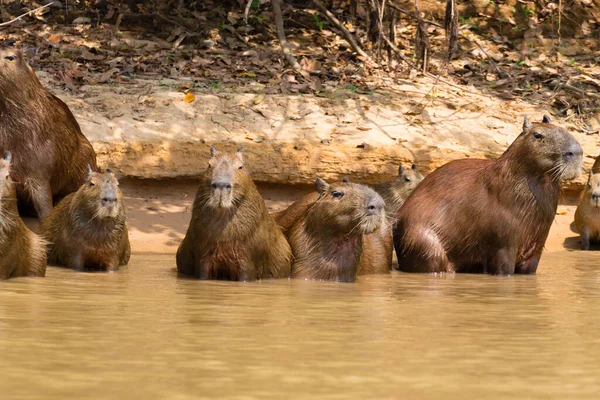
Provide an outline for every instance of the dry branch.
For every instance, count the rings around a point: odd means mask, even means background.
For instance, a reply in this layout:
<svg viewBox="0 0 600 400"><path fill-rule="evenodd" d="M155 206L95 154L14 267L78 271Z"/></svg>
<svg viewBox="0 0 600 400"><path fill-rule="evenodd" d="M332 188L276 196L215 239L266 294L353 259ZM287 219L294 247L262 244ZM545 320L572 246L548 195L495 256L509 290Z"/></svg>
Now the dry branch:
<svg viewBox="0 0 600 400"><path fill-rule="evenodd" d="M374 63L372 59L358 44L352 34L319 0L313 0L313 4L325 15L328 20L340 30L353 49L357 53L368 61Z"/></svg>
<svg viewBox="0 0 600 400"><path fill-rule="evenodd" d="M281 0L271 0L271 3L275 19L277 32L280 44L285 57L290 66L296 70L300 71L302 69L299 63L291 53L288 47L288 43L285 34L282 13L280 5Z"/></svg>
<svg viewBox="0 0 600 400"><path fill-rule="evenodd" d="M27 12L9 21L2 23L0 23L0 27L8 25L16 21L21 19L26 16L46 8L52 5L54 3L52 2L37 8L33 10Z"/></svg>

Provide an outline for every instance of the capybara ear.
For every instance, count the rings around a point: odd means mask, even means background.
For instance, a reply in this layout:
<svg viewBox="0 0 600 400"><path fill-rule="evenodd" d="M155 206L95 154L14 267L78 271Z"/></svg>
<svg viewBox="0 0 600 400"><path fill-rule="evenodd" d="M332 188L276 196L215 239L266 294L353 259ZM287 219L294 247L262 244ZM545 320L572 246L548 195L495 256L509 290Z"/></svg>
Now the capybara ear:
<svg viewBox="0 0 600 400"><path fill-rule="evenodd" d="M12 155L11 155L10 151L5 151L4 154L4 158L3 156L4 161L7 161L5 162L10 163L12 159Z"/></svg>
<svg viewBox="0 0 600 400"><path fill-rule="evenodd" d="M316 191L320 194L324 194L322 193L326 192L329 187L329 185L323 179L319 178L317 178L315 183L316 189Z"/></svg>
<svg viewBox="0 0 600 400"><path fill-rule="evenodd" d="M529 129L531 126L531 124L528 118L525 115L523 125L523 129L524 131Z"/></svg>
<svg viewBox="0 0 600 400"><path fill-rule="evenodd" d="M411 167L411 169L416 171L417 169L417 168L416 164L413 163Z"/></svg>
<svg viewBox="0 0 600 400"><path fill-rule="evenodd" d="M7 40L9 41L5 41L3 44L4 47L14 46L14 45L16 42L16 40Z"/></svg>
<svg viewBox="0 0 600 400"><path fill-rule="evenodd" d="M542 122L548 124L552 123L551 122L551 120L549 116L547 115L543 115L543 119Z"/></svg>
<svg viewBox="0 0 600 400"><path fill-rule="evenodd" d="M210 150L211 157L213 157L217 154L217 150L215 146L213 145L211 145Z"/></svg>
<svg viewBox="0 0 600 400"><path fill-rule="evenodd" d="M243 158L242 149L241 147L237 149L237 154L236 152L237 157L242 161L243 164Z"/></svg>
<svg viewBox="0 0 600 400"><path fill-rule="evenodd" d="M92 176L93 172L91 165L88 164L88 179Z"/></svg>
<svg viewBox="0 0 600 400"><path fill-rule="evenodd" d="M403 176L405 171L404 172L404 168L401 164L398 169L398 176Z"/></svg>
<svg viewBox="0 0 600 400"><path fill-rule="evenodd" d="M350 183L350 179L347 177L345 177L341 180L345 183Z"/></svg>

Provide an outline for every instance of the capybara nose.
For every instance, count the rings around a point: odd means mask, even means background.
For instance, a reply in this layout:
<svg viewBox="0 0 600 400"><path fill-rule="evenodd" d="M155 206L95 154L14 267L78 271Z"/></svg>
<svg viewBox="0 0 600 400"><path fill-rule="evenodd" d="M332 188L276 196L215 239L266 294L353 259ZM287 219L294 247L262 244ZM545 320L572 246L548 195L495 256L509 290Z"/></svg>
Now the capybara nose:
<svg viewBox="0 0 600 400"><path fill-rule="evenodd" d="M382 199L380 198L375 198L373 199L367 203L367 213L368 215L372 215L376 214L380 212L384 209L384 204Z"/></svg>
<svg viewBox="0 0 600 400"><path fill-rule="evenodd" d="M115 197L106 197L102 198L102 203L105 205L113 204L117 202L117 198Z"/></svg>
<svg viewBox="0 0 600 400"><path fill-rule="evenodd" d="M592 197L593 200L598 200L600 197L600 193L593 193L591 197Z"/></svg>
<svg viewBox="0 0 600 400"><path fill-rule="evenodd" d="M231 190L231 184L228 182L218 181L212 183L212 188L214 189L229 190L227 191Z"/></svg>
<svg viewBox="0 0 600 400"><path fill-rule="evenodd" d="M577 142L576 142L572 144L571 145L568 150L564 154L564 158L568 159L568 160L572 159L577 156L581 156L583 155L583 151L579 143Z"/></svg>

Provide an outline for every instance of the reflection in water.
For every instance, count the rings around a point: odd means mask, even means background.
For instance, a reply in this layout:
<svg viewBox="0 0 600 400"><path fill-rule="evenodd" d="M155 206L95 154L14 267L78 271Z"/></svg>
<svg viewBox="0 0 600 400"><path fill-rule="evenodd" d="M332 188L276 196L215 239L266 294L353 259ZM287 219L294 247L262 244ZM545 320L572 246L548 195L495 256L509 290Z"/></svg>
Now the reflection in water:
<svg viewBox="0 0 600 400"><path fill-rule="evenodd" d="M356 285L303 281L267 281L255 283L203 282L176 277L174 256L134 255L130 266L114 274L88 274L50 267L45 279L22 278L0 283L0 393L10 393L12 398L34 397L69 399L124 398L339 399L558 398L596 398L600 388L600 269L600 253L546 253L537 276L494 277L479 275L416 275L395 273L390 276L362 277Z"/></svg>

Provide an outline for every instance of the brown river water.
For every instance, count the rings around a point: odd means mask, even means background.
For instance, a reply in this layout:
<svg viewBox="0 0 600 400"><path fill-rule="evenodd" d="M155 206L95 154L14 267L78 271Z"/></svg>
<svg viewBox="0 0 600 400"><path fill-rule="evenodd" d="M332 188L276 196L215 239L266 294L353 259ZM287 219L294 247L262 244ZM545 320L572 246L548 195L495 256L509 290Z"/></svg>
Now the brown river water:
<svg viewBox="0 0 600 400"><path fill-rule="evenodd" d="M284 280L249 283L199 281L177 277L173 255L133 254L130 265L113 274L81 273L50 266L46 278L21 278L0 282L0 393L2 398L103 399L433 399L598 399L600 383L600 253L562 252L545 254L537 276L494 277L481 275L414 275L395 272L389 276L363 277L355 284Z"/></svg>

